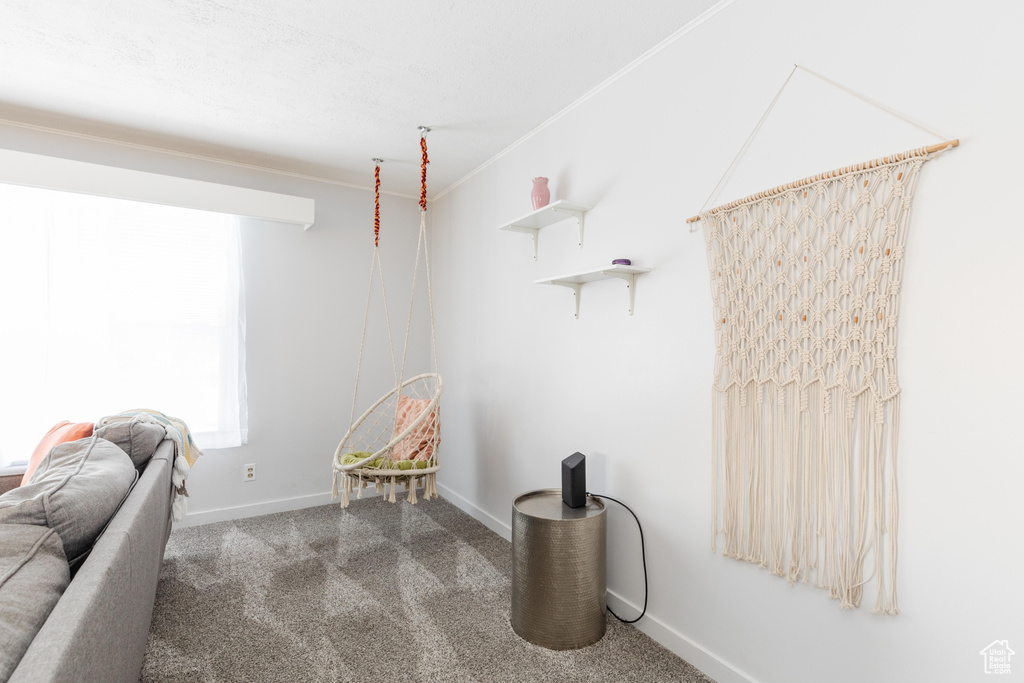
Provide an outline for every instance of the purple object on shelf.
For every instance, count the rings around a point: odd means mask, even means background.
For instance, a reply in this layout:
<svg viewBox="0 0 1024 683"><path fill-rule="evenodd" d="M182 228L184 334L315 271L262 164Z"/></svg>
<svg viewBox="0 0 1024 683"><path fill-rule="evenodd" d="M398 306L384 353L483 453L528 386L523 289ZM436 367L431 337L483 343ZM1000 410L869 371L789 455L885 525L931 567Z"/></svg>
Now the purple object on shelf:
<svg viewBox="0 0 1024 683"><path fill-rule="evenodd" d="M612 261L612 265L631 265L631 260L629 259L616 259Z"/></svg>

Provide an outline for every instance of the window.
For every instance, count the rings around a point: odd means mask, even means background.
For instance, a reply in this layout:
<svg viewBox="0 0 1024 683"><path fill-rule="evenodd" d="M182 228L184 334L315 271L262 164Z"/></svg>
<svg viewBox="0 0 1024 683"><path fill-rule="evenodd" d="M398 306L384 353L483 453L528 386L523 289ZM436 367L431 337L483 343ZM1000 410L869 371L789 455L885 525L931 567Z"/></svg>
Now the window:
<svg viewBox="0 0 1024 683"><path fill-rule="evenodd" d="M224 214L0 184L0 465L26 460L45 431L59 420L90 421L128 409L153 408L187 421L201 449L239 446L247 440L246 388L244 369L244 311L237 218Z"/></svg>

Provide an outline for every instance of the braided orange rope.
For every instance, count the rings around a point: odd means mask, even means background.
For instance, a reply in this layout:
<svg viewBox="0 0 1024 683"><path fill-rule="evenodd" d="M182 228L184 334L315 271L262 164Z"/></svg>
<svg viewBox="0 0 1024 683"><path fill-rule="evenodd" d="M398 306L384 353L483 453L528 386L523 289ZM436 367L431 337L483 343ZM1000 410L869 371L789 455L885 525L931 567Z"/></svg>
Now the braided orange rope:
<svg viewBox="0 0 1024 683"><path fill-rule="evenodd" d="M379 246L380 218L380 165L377 163L375 170L375 204L374 225L375 247Z"/></svg>
<svg viewBox="0 0 1024 683"><path fill-rule="evenodd" d="M419 205L424 212L426 209L426 194L427 196L426 181L427 165L429 162L426 139L425 135L421 135L421 142L422 157L421 170L421 192Z"/></svg>

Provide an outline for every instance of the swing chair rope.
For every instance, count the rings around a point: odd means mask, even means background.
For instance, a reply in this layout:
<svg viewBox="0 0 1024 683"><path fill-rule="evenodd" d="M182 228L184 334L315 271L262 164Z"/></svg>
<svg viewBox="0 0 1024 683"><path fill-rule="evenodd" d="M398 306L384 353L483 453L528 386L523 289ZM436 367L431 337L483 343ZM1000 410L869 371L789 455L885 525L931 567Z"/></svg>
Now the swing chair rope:
<svg viewBox="0 0 1024 683"><path fill-rule="evenodd" d="M376 250L371 256L370 280L367 289L367 301L365 309L363 329L361 334L360 345L357 367L352 405L352 410L350 415L349 426L350 432L354 423L362 361L364 350L370 303L370 297L372 289L373 277L376 261Z"/></svg>
<svg viewBox="0 0 1024 683"><path fill-rule="evenodd" d="M375 248L379 246L380 218L380 165L378 162L375 166L375 202L374 225L374 244Z"/></svg>
<svg viewBox="0 0 1024 683"><path fill-rule="evenodd" d="M373 281L375 271L379 274L390 350L396 387L400 385L391 327L389 310L383 273L383 266L379 250L380 208L380 161L376 159L377 163L375 169L375 203L374 226L374 248L371 258L371 265L364 316L364 322L360 342L360 346L349 426L350 432L354 424L359 384L367 330L371 299Z"/></svg>
<svg viewBox="0 0 1024 683"><path fill-rule="evenodd" d="M383 272L383 263L379 251L380 209L380 164L383 160L375 159L375 219L374 224L375 244L374 251L377 261L383 301L390 353L396 385L400 383L398 376L394 345L390 321L390 317ZM366 324L364 320L364 338ZM371 285L372 283L372 271L371 273Z"/></svg>
<svg viewBox="0 0 1024 683"><path fill-rule="evenodd" d="M377 254L378 272L381 287L389 346L392 363L393 374L396 379L396 385L400 382L399 377L390 321L389 305L388 304L385 285L385 278L383 274L383 262L379 255L379 251L375 248L375 253Z"/></svg>
<svg viewBox="0 0 1024 683"><path fill-rule="evenodd" d="M405 371L411 327L412 318L414 307L416 283L417 279L423 238L424 212L421 211L421 231L418 239L416 257L413 274L412 285L412 293L410 299L409 313L407 319L401 366L401 370L398 381L397 387L400 388ZM396 402L396 416L398 407Z"/></svg>
<svg viewBox="0 0 1024 683"><path fill-rule="evenodd" d="M421 126L421 139L420 143L421 149L421 191L419 204L422 211L426 211L427 198L426 181L426 173L429 162L426 139L426 133L430 130Z"/></svg>
<svg viewBox="0 0 1024 683"><path fill-rule="evenodd" d="M404 375L408 351L415 297L421 253L424 257L430 313L430 324L435 370L437 370L437 353L429 263L429 258L426 235L426 172L429 161L426 139L427 128L421 128L421 174L420 225L412 283L412 288L403 349L401 369L397 385L396 391L400 390ZM399 407L396 401L395 412L397 418Z"/></svg>
<svg viewBox="0 0 1024 683"><path fill-rule="evenodd" d="M434 310L432 296L432 283L430 274L429 251L426 233L425 220L425 211L422 211L420 222L420 234L418 239L416 260L413 277L413 290L411 298L406 330L399 385L404 377L414 305L415 287L420 261L420 255L422 254L424 264L428 301L433 361L435 372L438 368L438 360Z"/></svg>
<svg viewBox="0 0 1024 683"><path fill-rule="evenodd" d="M435 373L439 368L437 350L435 322L432 291L431 272L429 257L429 250L425 224L426 208L426 171L429 160L426 138L429 128L421 127L421 194L420 205L421 209L420 228L420 240L422 241L423 249L430 321L431 339ZM416 256L418 263L419 248ZM411 307L410 309L410 322L411 320Z"/></svg>
<svg viewBox="0 0 1024 683"><path fill-rule="evenodd" d="M417 251L413 274L412 284L412 294L410 298L410 302L409 313L407 319L400 374L396 386L396 391L400 390L405 371L410 334L413 308L415 297L415 285L418 274L420 246L419 241L417 247ZM397 419L398 405L396 401L395 410Z"/></svg>
<svg viewBox="0 0 1024 683"><path fill-rule="evenodd" d="M438 360L435 321L432 291L431 273L428 244L426 239L425 220L425 212L421 212L421 231L424 236L424 256L426 272L425 271L427 289L430 321L431 338L434 362L434 369L436 373L439 368Z"/></svg>

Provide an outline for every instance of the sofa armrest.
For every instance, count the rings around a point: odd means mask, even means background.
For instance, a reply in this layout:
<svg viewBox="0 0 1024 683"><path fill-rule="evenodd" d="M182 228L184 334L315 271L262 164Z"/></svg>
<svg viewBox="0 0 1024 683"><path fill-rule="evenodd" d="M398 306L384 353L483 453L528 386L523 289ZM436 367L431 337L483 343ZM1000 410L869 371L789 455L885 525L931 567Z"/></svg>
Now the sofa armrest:
<svg viewBox="0 0 1024 683"><path fill-rule="evenodd" d="M22 479L27 468L27 465L17 465L19 466L0 467L0 495L20 486Z"/></svg>

